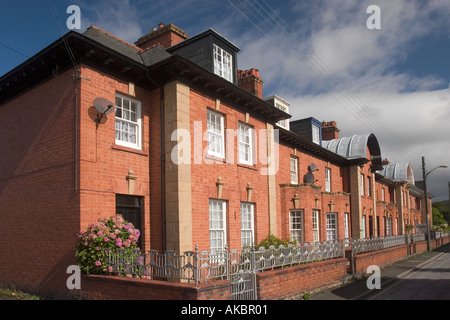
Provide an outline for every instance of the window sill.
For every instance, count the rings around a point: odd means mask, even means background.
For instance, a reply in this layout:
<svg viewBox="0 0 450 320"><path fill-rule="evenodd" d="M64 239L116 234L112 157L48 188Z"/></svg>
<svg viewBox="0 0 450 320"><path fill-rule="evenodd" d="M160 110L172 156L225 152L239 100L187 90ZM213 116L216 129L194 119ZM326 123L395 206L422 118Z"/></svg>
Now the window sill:
<svg viewBox="0 0 450 320"><path fill-rule="evenodd" d="M258 171L258 167L257 169L256 165L253 165L241 163L237 163L238 167L246 168L251 170Z"/></svg>
<svg viewBox="0 0 450 320"><path fill-rule="evenodd" d="M213 162L220 163L227 163L226 158L224 157L219 157L207 154L204 156L204 160L215 161Z"/></svg>
<svg viewBox="0 0 450 320"><path fill-rule="evenodd" d="M141 150L123 146L113 143L111 147L114 150L122 151L136 154L144 156L148 156L148 152Z"/></svg>

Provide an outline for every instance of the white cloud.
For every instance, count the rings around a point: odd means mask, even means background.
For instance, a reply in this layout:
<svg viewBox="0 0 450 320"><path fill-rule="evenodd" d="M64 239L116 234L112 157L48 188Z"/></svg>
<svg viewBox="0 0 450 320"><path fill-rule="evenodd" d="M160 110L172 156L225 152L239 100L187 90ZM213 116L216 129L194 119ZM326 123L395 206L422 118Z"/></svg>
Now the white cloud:
<svg viewBox="0 0 450 320"><path fill-rule="evenodd" d="M83 30L93 25L95 25L100 28L117 37L133 44L137 39L146 33L143 30L139 23L139 12L137 7L131 4L129 0L90 1L80 0L77 4L81 8L82 26Z"/></svg>
<svg viewBox="0 0 450 320"><path fill-rule="evenodd" d="M403 62L420 44L427 35L438 34L448 39L450 35L450 5L447 0L414 1L408 0L379 0L375 3L370 0L341 0L291 1L288 12L280 2L231 1L239 10L226 1L187 0L182 2L172 0L151 2L140 0L134 2L117 0L93 2L80 1L85 28L92 23L123 39L132 43L160 22L176 24L192 36L209 28L213 28L242 49L237 60L241 69L258 68L263 79L265 96L277 94L292 104L293 120L312 116L320 120L336 120L342 135L350 135L374 132L380 142L383 156L396 162L407 161L412 163L416 172L416 180L421 180L420 157L426 155L429 167L440 165L441 160L450 164L450 146L447 140L450 134L446 120L450 115L450 101L449 90L442 90L443 80L433 75L418 76L412 68L409 72L396 70L397 64ZM367 7L376 3L381 9L381 30L370 30L366 29ZM439 181L440 188L431 191L446 198L448 194L446 181L450 180L450 173L443 172L439 175L433 176L434 182ZM264 4L269 2L274 10ZM195 11L195 18L190 14Z"/></svg>
<svg viewBox="0 0 450 320"><path fill-rule="evenodd" d="M242 48L239 59L240 66L246 68L255 67L259 69L263 78L265 95L277 94L291 103L292 120L313 116L319 120L336 120L343 136L373 132L381 143L382 155L396 162L408 161L413 164L417 180L421 180L421 157L426 156L429 168L446 162L450 165L450 130L447 121L450 114L450 89L442 90L443 80L433 75L419 76L412 71L407 73L396 70L396 64L403 62L428 34L437 34L449 35L447 17L450 12L450 3L443 1L376 1L381 8L382 30L367 30L365 23L368 16L365 11L372 1L327 1L314 1L308 9L312 32L295 31L271 32L265 29L264 35L253 27L232 40ZM445 171L434 177L434 195L446 199L448 195L447 182L450 178L450 173ZM306 8L299 1L292 11ZM301 26L302 22L291 24Z"/></svg>

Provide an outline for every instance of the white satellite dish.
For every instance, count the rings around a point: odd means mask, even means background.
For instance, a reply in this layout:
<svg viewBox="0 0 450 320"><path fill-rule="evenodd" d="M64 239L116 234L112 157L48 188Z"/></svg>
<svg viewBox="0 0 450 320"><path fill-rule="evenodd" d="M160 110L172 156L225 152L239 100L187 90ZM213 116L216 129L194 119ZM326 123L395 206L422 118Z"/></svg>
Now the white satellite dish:
<svg viewBox="0 0 450 320"><path fill-rule="evenodd" d="M102 98L97 98L95 99L94 100L94 106L99 113L100 113L99 117L94 121L98 124L99 124L101 119L105 115L111 114L115 109L114 103L113 103L106 99Z"/></svg>

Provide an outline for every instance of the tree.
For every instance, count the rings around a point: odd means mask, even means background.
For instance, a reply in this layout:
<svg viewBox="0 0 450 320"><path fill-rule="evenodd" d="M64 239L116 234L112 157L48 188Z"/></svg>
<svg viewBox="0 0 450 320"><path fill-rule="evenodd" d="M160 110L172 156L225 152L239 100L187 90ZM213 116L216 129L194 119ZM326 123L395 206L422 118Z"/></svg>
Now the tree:
<svg viewBox="0 0 450 320"><path fill-rule="evenodd" d="M433 224L437 224L436 223L435 221L440 221L445 224L445 223L450 224L450 209L448 205L448 201L443 201L441 202L437 202L432 204L433 214ZM435 208L438 211L436 219L438 219L439 220L435 220ZM443 220L445 221L441 221L441 219Z"/></svg>
<svg viewBox="0 0 450 320"><path fill-rule="evenodd" d="M432 209L432 224L435 225L440 225L445 224L447 223L444 217L438 208L433 206Z"/></svg>

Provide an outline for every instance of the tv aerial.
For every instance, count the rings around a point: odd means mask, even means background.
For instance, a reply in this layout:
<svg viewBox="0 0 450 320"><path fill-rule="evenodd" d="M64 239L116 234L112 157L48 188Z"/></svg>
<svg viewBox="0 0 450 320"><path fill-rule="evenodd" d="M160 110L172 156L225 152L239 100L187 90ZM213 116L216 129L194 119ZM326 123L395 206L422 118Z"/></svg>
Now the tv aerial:
<svg viewBox="0 0 450 320"><path fill-rule="evenodd" d="M96 110L100 113L95 120L95 121L98 125L105 114L106 115L113 113L115 109L114 103L113 103L106 99L102 98L98 98L94 99L94 106Z"/></svg>

